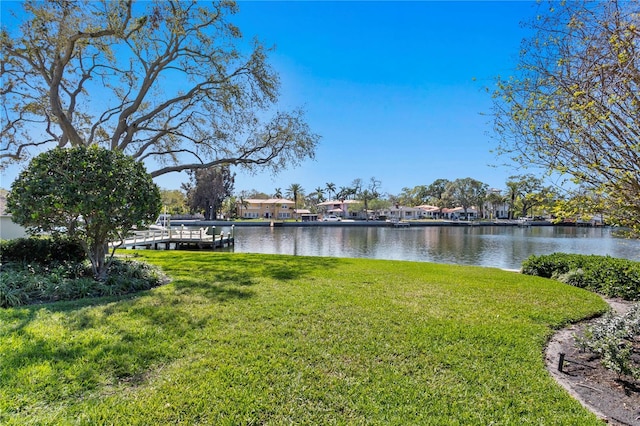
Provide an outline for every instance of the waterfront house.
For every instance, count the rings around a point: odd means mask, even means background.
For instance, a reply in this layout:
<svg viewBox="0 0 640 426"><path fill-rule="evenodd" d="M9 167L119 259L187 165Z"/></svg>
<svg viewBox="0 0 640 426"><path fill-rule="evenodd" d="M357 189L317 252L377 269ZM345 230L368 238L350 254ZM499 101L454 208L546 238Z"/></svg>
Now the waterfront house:
<svg viewBox="0 0 640 426"><path fill-rule="evenodd" d="M433 219L437 219L441 217L441 208L436 206L428 205L421 205L416 207L422 210L422 215L421 213L422 218Z"/></svg>
<svg viewBox="0 0 640 426"><path fill-rule="evenodd" d="M275 198L273 199L250 199L238 200L236 204L236 214L243 219L256 219L260 218L282 220L293 218L294 208L294 202L287 199Z"/></svg>
<svg viewBox="0 0 640 426"><path fill-rule="evenodd" d="M460 207L454 208L443 208L441 211L441 216L443 219L454 220L473 220L478 219L478 212L476 208L472 207L468 207L465 212L464 208Z"/></svg>
<svg viewBox="0 0 640 426"><path fill-rule="evenodd" d="M488 189L487 198L483 205L482 212L484 219L508 219L510 216L510 211L511 207L506 198L502 196L502 191L496 188Z"/></svg>
<svg viewBox="0 0 640 426"><path fill-rule="evenodd" d="M379 216L383 216L391 220L415 220L424 219L428 217L424 209L417 207L411 207L403 206L397 205L399 206L393 206L379 211Z"/></svg>
<svg viewBox="0 0 640 426"><path fill-rule="evenodd" d="M331 200L317 204L320 213L328 215L332 214L342 218L357 219L366 219L366 213L356 208L360 205L365 206L361 201L355 200Z"/></svg>
<svg viewBox="0 0 640 426"><path fill-rule="evenodd" d="M313 214L310 210L306 209L294 209L293 212L293 218L297 221L299 220L303 222L317 221L318 219L318 214Z"/></svg>

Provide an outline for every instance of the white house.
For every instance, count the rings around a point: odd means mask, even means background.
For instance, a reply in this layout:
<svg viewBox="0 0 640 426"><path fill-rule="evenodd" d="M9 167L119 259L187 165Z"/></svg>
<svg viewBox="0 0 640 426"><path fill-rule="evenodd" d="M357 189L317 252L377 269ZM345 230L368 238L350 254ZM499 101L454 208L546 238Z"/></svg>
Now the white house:
<svg viewBox="0 0 640 426"><path fill-rule="evenodd" d="M494 188L488 190L488 195L494 194L500 197L491 197L491 198L500 200L501 199L504 201L498 201L494 202L490 201L485 201L483 207L483 219L508 219L510 215L510 206L508 202L504 198L500 196L502 192L501 190Z"/></svg>
<svg viewBox="0 0 640 426"><path fill-rule="evenodd" d="M340 217L345 218L349 218L353 219L364 218L365 214L364 212L353 210L349 210L349 206L363 205L362 201L354 200L330 200L318 204L319 211L325 214L333 214Z"/></svg>
<svg viewBox="0 0 640 426"><path fill-rule="evenodd" d="M467 207L466 214L463 207L457 207L455 208L444 208L441 210L442 218L452 220L471 220L478 219L478 212L476 208L472 207Z"/></svg>
<svg viewBox="0 0 640 426"><path fill-rule="evenodd" d="M0 239L5 240L15 239L20 238L28 237L28 235L25 228L13 222L10 215L0 215Z"/></svg>
<svg viewBox="0 0 640 426"><path fill-rule="evenodd" d="M389 219L394 220L414 220L423 219L428 217L426 211L419 207L393 206L388 208L380 210L379 216L385 216Z"/></svg>
<svg viewBox="0 0 640 426"><path fill-rule="evenodd" d="M439 207L430 205L421 205L416 207L424 211L423 212L422 216L425 218L431 219L435 219L440 218L441 213L441 209Z"/></svg>

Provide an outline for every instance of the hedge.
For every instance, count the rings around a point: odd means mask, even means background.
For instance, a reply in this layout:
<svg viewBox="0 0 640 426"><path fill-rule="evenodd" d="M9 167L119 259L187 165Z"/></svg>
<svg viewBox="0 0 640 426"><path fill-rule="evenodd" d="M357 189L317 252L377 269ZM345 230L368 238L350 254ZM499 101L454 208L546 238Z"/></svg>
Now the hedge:
<svg viewBox="0 0 640 426"><path fill-rule="evenodd" d="M555 279L568 284L589 290L608 297L618 297L626 300L635 301L640 300L640 262L606 256L569 254L563 253L556 253L548 255L532 256L523 262L521 273Z"/></svg>
<svg viewBox="0 0 640 426"><path fill-rule="evenodd" d="M80 243L72 239L61 237L52 238L44 237L31 237L8 240L4 240L0 241L0 260L2 263L15 262L46 264L69 261L74 262L82 262L87 258L84 250Z"/></svg>

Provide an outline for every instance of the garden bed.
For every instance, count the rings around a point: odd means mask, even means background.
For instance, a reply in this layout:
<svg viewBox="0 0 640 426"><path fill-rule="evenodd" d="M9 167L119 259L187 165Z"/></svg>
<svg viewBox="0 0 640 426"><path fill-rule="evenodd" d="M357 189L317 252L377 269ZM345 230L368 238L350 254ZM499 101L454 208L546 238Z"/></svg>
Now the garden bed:
<svg viewBox="0 0 640 426"><path fill-rule="evenodd" d="M640 382L629 377L620 377L612 371L605 368L598 357L589 352L582 351L576 341L575 336L583 334L585 329L596 320L590 320L573 325L560 331L554 335L547 346L545 358L548 371L570 394L608 423L614 425L636 425L640 423ZM631 306L632 302L608 299L609 303L616 312L623 313ZM563 372L558 370L560 353L564 354Z"/></svg>

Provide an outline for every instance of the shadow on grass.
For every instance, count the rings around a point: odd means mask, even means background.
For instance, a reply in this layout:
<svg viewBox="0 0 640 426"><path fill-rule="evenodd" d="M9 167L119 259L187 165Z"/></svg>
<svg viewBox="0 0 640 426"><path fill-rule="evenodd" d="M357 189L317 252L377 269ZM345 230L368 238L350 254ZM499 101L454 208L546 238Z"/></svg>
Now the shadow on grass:
<svg viewBox="0 0 640 426"><path fill-rule="evenodd" d="M247 299L255 293L247 288L254 285L265 277L285 282L301 278L319 269L329 269L335 267L338 262L336 258L238 254L233 253L219 254L213 258L202 256L200 251L193 258L189 258L188 266L171 267L171 261L165 261L163 268L170 277L175 273L180 277L171 280L171 284L178 290L178 294L183 294L189 290L199 292L211 299L221 302L236 299ZM43 309L50 313L78 311L90 307L97 307L113 303L134 300L142 296L151 294L160 299L167 299L154 289L118 296L99 297L30 305L13 309L4 309L0 311L3 324L0 324L0 333L20 331L36 317L36 313ZM107 311L113 311L113 306ZM135 257L144 258L144 255Z"/></svg>
<svg viewBox="0 0 640 426"><path fill-rule="evenodd" d="M43 302L20 306L12 308L0 308L0 337L12 333L20 333L41 315L49 315L60 313L71 314L75 312L81 312L83 309L88 308L104 306L116 302L122 302L138 298L140 295L149 293L149 290L117 296L107 296L76 299L67 301Z"/></svg>
<svg viewBox="0 0 640 426"><path fill-rule="evenodd" d="M262 273L266 276L276 280L285 281L299 279L317 270L325 270L333 268L337 265L338 259L334 258L318 257L281 256L280 256L271 258L265 262L261 262L262 266Z"/></svg>
<svg viewBox="0 0 640 426"><path fill-rule="evenodd" d="M111 381L137 381L150 367L180 357L184 348L174 347L178 341L189 346L190 336L210 324L215 310L200 309L188 299L184 304L180 296L170 292L151 294L144 292L139 297L107 303L103 303L67 304L34 305L0 313L3 325L0 329L0 352L3 362L3 367L0 372L0 388L15 386L28 393L43 392L38 398L56 400L62 382L70 392L84 392ZM38 374L43 367L51 372L43 375L36 386L24 386L24 375Z"/></svg>
<svg viewBox="0 0 640 426"><path fill-rule="evenodd" d="M264 278L285 282L303 278L317 270L333 268L339 260L332 258L266 255L232 254L219 254L213 257L202 256L189 259L188 265L184 266L187 270L175 270L179 276L173 284L178 292L199 292L203 295L214 300L223 301L234 298L242 299L250 297L255 293L247 288L255 285ZM171 269L166 272L171 275Z"/></svg>
<svg viewBox="0 0 640 426"><path fill-rule="evenodd" d="M257 290L250 288L265 279L275 280L284 285L318 271L335 267L339 260L330 258L232 254L218 257L192 256L182 265L171 265L169 260L162 260L167 264L166 273L174 278L169 287L158 288L118 297L76 300L11 309L0 312L0 349L5 367L0 374L0 380L10 383L11 375L18 370L36 368L40 365L51 365L56 372L52 376L50 385L60 380L69 369L90 387L97 386L105 372L119 380L135 377L151 365L179 356L180 352L169 346L178 341L188 342L190 334L210 325L216 310L205 305L251 298ZM17 337L21 343L14 347L11 342L13 337ZM99 371L91 371L96 365L100 366Z"/></svg>

